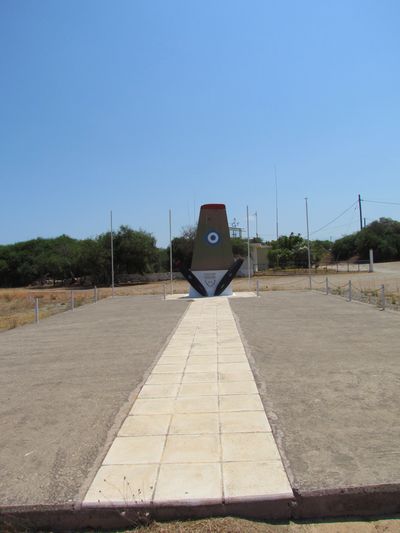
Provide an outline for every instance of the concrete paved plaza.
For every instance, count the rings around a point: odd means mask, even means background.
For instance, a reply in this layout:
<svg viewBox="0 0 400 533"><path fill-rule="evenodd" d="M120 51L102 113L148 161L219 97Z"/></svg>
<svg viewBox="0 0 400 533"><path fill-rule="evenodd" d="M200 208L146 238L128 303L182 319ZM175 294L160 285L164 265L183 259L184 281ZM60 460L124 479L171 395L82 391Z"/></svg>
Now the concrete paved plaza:
<svg viewBox="0 0 400 533"><path fill-rule="evenodd" d="M123 504L132 500L155 503L203 500L218 503L232 499L270 495L291 498L292 492L277 449L227 298L207 298L194 301L146 382L106 456L83 503Z"/></svg>
<svg viewBox="0 0 400 533"><path fill-rule="evenodd" d="M399 407L400 363L398 340L399 315L318 292L264 292L260 298L217 298L164 301L157 297L126 297L110 299L0 335L0 506L69 503L86 508L128 504L181 505L244 503L270 498L287 502L309 491L400 483L399 443L400 439ZM290 506L286 504L287 516L291 516Z"/></svg>
<svg viewBox="0 0 400 533"><path fill-rule="evenodd" d="M156 297L126 298L121 297L102 301L51 317L39 323L0 333L0 505L25 505L70 502L83 497L87 478L96 467L131 405L130 396L135 397L140 386L187 306L187 302L169 302L167 312L163 301Z"/></svg>
<svg viewBox="0 0 400 533"><path fill-rule="evenodd" d="M400 347L399 343L400 313L381 311L371 305L347 301L343 298L314 292L284 292L264 293L257 301L231 301L231 306L237 317L251 357L251 362L262 399L279 444L293 487L299 490L326 489L400 482Z"/></svg>

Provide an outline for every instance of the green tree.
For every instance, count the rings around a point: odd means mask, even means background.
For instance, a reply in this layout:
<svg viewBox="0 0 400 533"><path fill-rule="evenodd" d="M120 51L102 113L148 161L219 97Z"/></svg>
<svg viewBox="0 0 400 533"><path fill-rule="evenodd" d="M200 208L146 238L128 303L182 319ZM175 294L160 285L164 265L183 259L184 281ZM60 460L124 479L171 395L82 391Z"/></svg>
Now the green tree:
<svg viewBox="0 0 400 533"><path fill-rule="evenodd" d="M196 232L196 228L193 226L187 226L182 228L181 236L175 237L172 241L172 248L173 264L174 268L177 263L182 263L186 268L190 268L192 260L194 243ZM169 258L170 248L171 247L167 247L166 252L168 257ZM168 260L168 264L164 266L169 270L169 259Z"/></svg>
<svg viewBox="0 0 400 533"><path fill-rule="evenodd" d="M271 249L268 254L270 265L273 267L280 267L284 268L292 266L303 267L307 266L308 260L307 244L300 234L294 234L293 232L288 236L282 235L276 240L270 242Z"/></svg>
<svg viewBox="0 0 400 533"><path fill-rule="evenodd" d="M239 237L232 237L231 239L233 255L236 256L246 257L247 255L247 240L243 239Z"/></svg>
<svg viewBox="0 0 400 533"><path fill-rule="evenodd" d="M125 274L152 272L156 263L157 265L158 256L155 238L149 233L142 230L134 230L128 226L122 225L119 229L114 238L115 268L116 273Z"/></svg>
<svg viewBox="0 0 400 533"><path fill-rule="evenodd" d="M336 260L346 260L357 255L360 259L368 260L369 256L369 250L373 248L375 261L391 261L400 259L400 222L387 218L381 218L373 222L358 232L343 237L335 241L332 247L332 251Z"/></svg>

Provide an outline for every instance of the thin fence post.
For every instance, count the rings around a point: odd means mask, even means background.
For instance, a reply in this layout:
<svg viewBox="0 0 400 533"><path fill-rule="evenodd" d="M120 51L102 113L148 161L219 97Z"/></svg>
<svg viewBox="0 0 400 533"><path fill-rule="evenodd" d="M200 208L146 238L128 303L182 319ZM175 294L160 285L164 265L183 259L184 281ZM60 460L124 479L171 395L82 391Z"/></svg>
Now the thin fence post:
<svg viewBox="0 0 400 533"><path fill-rule="evenodd" d="M34 307L35 313L35 322L36 324L39 323L39 298L37 297L35 297L35 309Z"/></svg>
<svg viewBox="0 0 400 533"><path fill-rule="evenodd" d="M257 278L256 283L256 294L258 298L259 296L259 281Z"/></svg>
<svg viewBox="0 0 400 533"><path fill-rule="evenodd" d="M166 286L165 282L163 286L164 288L164 300L166 300Z"/></svg>
<svg viewBox="0 0 400 533"><path fill-rule="evenodd" d="M385 291L384 284L382 284L381 287L381 305L383 310L385 310Z"/></svg>
<svg viewBox="0 0 400 533"><path fill-rule="evenodd" d="M330 294L329 293L329 284L328 277L326 277L325 281L326 295Z"/></svg>
<svg viewBox="0 0 400 533"><path fill-rule="evenodd" d="M70 295L70 306L72 311L74 311L74 294L73 290L71 290Z"/></svg>
<svg viewBox="0 0 400 533"><path fill-rule="evenodd" d="M351 280L349 280L348 285L348 292L349 290L348 301L351 302L352 300L352 284Z"/></svg>

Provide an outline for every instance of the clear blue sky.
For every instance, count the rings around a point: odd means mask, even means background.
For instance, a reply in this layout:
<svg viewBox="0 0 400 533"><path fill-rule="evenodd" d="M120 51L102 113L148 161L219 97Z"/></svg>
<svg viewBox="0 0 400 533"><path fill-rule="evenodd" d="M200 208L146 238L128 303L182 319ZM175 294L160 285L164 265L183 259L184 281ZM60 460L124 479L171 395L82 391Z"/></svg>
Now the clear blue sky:
<svg viewBox="0 0 400 533"><path fill-rule="evenodd" d="M259 233L265 238L275 237L275 164L279 180L279 233L305 232L304 196L309 198L310 228L316 231L356 201L358 192L367 200L400 202L400 3L396 0L273 1L173 0L114 1L90 0L0 0L0 244L64 233L79 238L96 235L108 229L109 211L113 209L115 225L126 224L152 232L161 246L168 243L168 208L173 210L173 234L179 234L182 226L192 223L202 203L225 202L230 222L235 217L245 226L246 204L252 213L258 211ZM358 229L358 213L354 208L313 238L335 238ZM400 219L400 205L363 203L367 222L384 215Z"/></svg>

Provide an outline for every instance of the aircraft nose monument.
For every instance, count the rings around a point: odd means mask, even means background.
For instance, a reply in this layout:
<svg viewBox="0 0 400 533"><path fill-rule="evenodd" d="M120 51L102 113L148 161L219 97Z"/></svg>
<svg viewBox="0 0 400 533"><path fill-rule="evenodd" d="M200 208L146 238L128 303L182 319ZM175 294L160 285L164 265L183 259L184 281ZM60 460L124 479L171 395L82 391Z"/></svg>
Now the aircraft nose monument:
<svg viewBox="0 0 400 533"><path fill-rule="evenodd" d="M232 295L231 282L243 262L241 258L234 260L231 243L225 204L206 204L201 206L197 230L195 239L191 269L180 266L180 270L190 284L189 297Z"/></svg>

